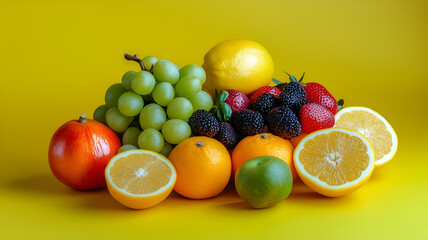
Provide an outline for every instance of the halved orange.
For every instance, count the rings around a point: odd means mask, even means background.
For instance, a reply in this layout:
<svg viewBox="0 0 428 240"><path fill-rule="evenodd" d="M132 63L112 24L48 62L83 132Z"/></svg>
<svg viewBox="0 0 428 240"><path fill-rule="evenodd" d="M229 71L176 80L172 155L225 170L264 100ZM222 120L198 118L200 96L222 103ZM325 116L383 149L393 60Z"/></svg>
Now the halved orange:
<svg viewBox="0 0 428 240"><path fill-rule="evenodd" d="M337 128L330 128L317 131L310 134L303 138L297 146L294 153L294 161L297 172L304 183L315 191L323 195L331 197L338 197L349 193L357 189L369 180L374 168L375 155L371 144L367 138L357 132L345 129Z"/></svg>
<svg viewBox="0 0 428 240"><path fill-rule="evenodd" d="M375 168L378 168L384 165L392 159L397 151L398 143L398 139L394 130L387 120L378 113L366 107L346 107L339 111L335 116L335 127L340 127L356 131L362 134L370 141L373 146L375 154Z"/></svg>
<svg viewBox="0 0 428 240"><path fill-rule="evenodd" d="M171 192L174 186L176 179L176 172L174 167L168 159L161 155L152 151L137 149L139 150L129 150L116 155L111 159L106 168L105 173L108 190L115 200L130 208L137 209L143 209L152 207L163 201Z"/></svg>

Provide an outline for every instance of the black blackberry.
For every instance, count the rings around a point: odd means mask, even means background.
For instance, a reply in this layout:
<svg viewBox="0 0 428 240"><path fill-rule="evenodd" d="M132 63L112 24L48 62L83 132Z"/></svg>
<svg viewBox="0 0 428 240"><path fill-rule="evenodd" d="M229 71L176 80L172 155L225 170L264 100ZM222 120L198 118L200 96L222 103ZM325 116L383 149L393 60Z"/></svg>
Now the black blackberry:
<svg viewBox="0 0 428 240"><path fill-rule="evenodd" d="M219 130L215 138L219 141L229 150L235 147L239 140L239 137L237 133L231 124L226 122L220 122L219 126Z"/></svg>
<svg viewBox="0 0 428 240"><path fill-rule="evenodd" d="M266 122L268 127L269 132L270 132L285 139L290 139L297 136L301 134L301 125L296 115L288 108L284 106L276 108L269 112L266 118Z"/></svg>
<svg viewBox="0 0 428 240"><path fill-rule="evenodd" d="M205 136L213 138L217 133L219 130L219 123L217 119L210 113L205 110L196 110L188 120L188 122L192 131L194 135L201 136Z"/></svg>
<svg viewBox="0 0 428 240"><path fill-rule="evenodd" d="M246 136L250 135L254 135L258 134L262 132L264 127L264 119L261 113L252 110L246 109L232 114L231 118L231 122L236 131L241 134Z"/></svg>
<svg viewBox="0 0 428 240"><path fill-rule="evenodd" d="M269 111L276 107L276 103L277 99L274 95L267 93L263 93L262 95L258 97L256 101L252 104L251 109L256 111L260 113L264 116L266 116Z"/></svg>
<svg viewBox="0 0 428 240"><path fill-rule="evenodd" d="M300 84L299 82L290 82L285 88L285 90L279 95L278 100L278 105L282 105L291 109L294 113L298 113L299 110L301 106L305 103L306 99L306 93L304 89Z"/></svg>
<svg viewBox="0 0 428 240"><path fill-rule="evenodd" d="M306 104L314 103L310 100L307 100L303 103Z"/></svg>

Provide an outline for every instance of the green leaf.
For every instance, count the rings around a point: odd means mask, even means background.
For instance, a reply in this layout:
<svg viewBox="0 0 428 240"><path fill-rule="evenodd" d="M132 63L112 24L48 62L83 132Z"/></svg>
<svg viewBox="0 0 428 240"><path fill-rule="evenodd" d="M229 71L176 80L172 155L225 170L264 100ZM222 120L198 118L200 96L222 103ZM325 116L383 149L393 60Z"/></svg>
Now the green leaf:
<svg viewBox="0 0 428 240"><path fill-rule="evenodd" d="M305 71L302 76L299 80L299 84L300 82L303 86L304 83L302 83L303 79L305 75ZM306 86L306 85L305 84L305 86Z"/></svg>
<svg viewBox="0 0 428 240"><path fill-rule="evenodd" d="M274 78L272 78L272 81L276 84L282 84L282 82Z"/></svg>
<svg viewBox="0 0 428 240"><path fill-rule="evenodd" d="M223 104L225 104L224 109L224 113L227 119L226 120L226 121L230 118L232 114L232 110L229 104L225 103Z"/></svg>
<svg viewBox="0 0 428 240"><path fill-rule="evenodd" d="M221 123L223 121L220 111L216 111L217 118Z"/></svg>
<svg viewBox="0 0 428 240"><path fill-rule="evenodd" d="M227 98L228 98L229 94L227 91L223 91L221 95L220 96L220 103L224 102Z"/></svg>
<svg viewBox="0 0 428 240"><path fill-rule="evenodd" d="M338 110L342 109L344 104L344 100L342 99L341 98L338 102Z"/></svg>
<svg viewBox="0 0 428 240"><path fill-rule="evenodd" d="M217 105L218 105L220 100L220 92L216 89L215 90L215 94L214 103L212 104Z"/></svg>
<svg viewBox="0 0 428 240"><path fill-rule="evenodd" d="M292 75L291 76L288 72L284 71L289 77L291 83L292 82L298 82L296 78Z"/></svg>
<svg viewBox="0 0 428 240"><path fill-rule="evenodd" d="M216 97L220 95L220 93L218 89L215 89L215 95Z"/></svg>
<svg viewBox="0 0 428 240"><path fill-rule="evenodd" d="M216 112L218 107L215 105L213 105L213 106L210 110L209 112L214 115Z"/></svg>

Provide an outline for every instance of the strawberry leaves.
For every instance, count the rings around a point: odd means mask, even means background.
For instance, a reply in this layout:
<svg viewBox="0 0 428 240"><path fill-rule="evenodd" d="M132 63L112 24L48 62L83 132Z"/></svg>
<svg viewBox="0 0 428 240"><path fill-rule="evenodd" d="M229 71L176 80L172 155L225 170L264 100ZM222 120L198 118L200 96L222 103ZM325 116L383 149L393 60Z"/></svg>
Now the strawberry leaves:
<svg viewBox="0 0 428 240"><path fill-rule="evenodd" d="M341 100L338 100L338 106L337 110L341 110L342 109L344 104L344 100L343 99L339 99Z"/></svg>
<svg viewBox="0 0 428 240"><path fill-rule="evenodd" d="M215 90L215 97L214 101L213 106L210 111L220 122L227 122L230 118L232 114L232 110L229 104L225 103L224 101L228 98L229 94L227 91L223 91L220 95L220 93L216 88Z"/></svg>

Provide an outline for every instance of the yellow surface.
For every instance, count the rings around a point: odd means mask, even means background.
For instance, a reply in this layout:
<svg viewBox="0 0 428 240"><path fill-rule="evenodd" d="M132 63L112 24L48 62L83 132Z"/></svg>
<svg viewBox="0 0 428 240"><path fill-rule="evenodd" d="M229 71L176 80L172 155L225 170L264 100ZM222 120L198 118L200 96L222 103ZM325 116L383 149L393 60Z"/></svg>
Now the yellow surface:
<svg viewBox="0 0 428 240"><path fill-rule="evenodd" d="M0 239L124 239L128 238L149 239L252 239L256 238L285 239L427 239L428 191L427 129L428 77L428 1L403 0L399 1L317 1L313 0L297 1L165 1L42 1L0 0L0 150L1 156ZM361 189L345 197L332 199L318 195L300 183L296 184L290 197L275 207L263 210L250 210L231 189L216 198L205 200L189 200L174 194L155 208L141 211L130 210L117 203L105 190L89 192L74 191L64 186L52 176L48 166L47 153L50 137L61 124L84 113L91 115L94 109L103 102L105 90L112 84L119 81L124 72L138 69L138 65L124 60L122 56L124 52L156 56L160 59L169 59L182 66L189 63L202 64L204 53L218 42L232 38L250 39L260 43L270 52L275 64L275 77L282 80L288 79L283 69L298 76L306 70L306 81L318 81L327 87L337 99L344 98L347 106L355 105L368 106L383 115L396 130L399 140L398 153L389 164L375 172L368 184Z"/></svg>

